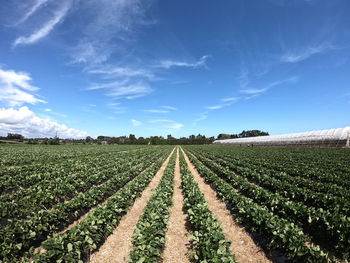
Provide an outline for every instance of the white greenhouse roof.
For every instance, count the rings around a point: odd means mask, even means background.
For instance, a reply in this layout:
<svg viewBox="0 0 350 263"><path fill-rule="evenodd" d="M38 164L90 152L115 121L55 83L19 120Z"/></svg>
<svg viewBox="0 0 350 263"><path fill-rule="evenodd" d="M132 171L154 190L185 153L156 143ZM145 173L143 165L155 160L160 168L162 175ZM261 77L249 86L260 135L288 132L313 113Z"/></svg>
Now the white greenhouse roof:
<svg viewBox="0 0 350 263"><path fill-rule="evenodd" d="M350 133L350 127L343 127L345 128L340 128L325 130L321 130L305 132L278 135L264 136L251 137L239 138L219 140L216 140L212 143L256 143L284 141L286 142L288 141L292 142L293 141L300 141L323 140L346 140Z"/></svg>

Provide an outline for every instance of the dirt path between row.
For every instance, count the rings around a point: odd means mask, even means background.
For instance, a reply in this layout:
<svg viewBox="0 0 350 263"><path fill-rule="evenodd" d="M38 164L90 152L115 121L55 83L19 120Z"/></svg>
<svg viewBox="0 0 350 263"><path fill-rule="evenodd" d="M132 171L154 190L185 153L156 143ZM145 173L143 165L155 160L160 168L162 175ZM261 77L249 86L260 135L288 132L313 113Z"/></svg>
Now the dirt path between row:
<svg viewBox="0 0 350 263"><path fill-rule="evenodd" d="M181 184L181 179L179 161L179 149L177 149L177 155L175 168L174 185L174 191L172 200L173 204L170 210L169 217L168 229L166 235L166 240L165 247L162 258L165 263L190 263L190 262L186 255L189 246L188 233L186 229L186 215L183 210L184 199L180 188Z"/></svg>
<svg viewBox="0 0 350 263"><path fill-rule="evenodd" d="M200 175L194 166L189 160L185 152L181 149L184 154L186 162L190 170L198 184L200 189L203 193L208 204L210 211L217 216L225 235L226 239L232 242L230 248L232 252L240 263L260 263L271 262L266 256L262 249L256 245L251 237L245 230L245 229L235 222L229 210L227 209L226 204L218 199L215 192L204 180Z"/></svg>
<svg viewBox="0 0 350 263"><path fill-rule="evenodd" d="M129 254L132 248L132 235L135 229L141 215L145 207L150 199L152 195L153 190L157 187L164 173L164 171L169 162L170 158L174 152L175 148L174 148L171 153L164 162L150 183L142 193L142 194L135 202L129 211L122 218L119 224L110 236L106 240L102 246L95 253L91 255L88 262L95 263L107 262L110 263L127 263Z"/></svg>

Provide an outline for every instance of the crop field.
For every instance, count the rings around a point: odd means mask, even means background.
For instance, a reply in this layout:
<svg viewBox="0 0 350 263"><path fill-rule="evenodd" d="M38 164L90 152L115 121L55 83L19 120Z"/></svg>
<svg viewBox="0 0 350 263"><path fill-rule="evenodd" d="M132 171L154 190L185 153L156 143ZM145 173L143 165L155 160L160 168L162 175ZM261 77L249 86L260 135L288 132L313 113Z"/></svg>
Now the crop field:
<svg viewBox="0 0 350 263"><path fill-rule="evenodd" d="M199 146L83 145L0 145L0 245L0 263L25 262L206 262L296 262L301 263L350 262L350 149L246 147L203 145Z"/></svg>

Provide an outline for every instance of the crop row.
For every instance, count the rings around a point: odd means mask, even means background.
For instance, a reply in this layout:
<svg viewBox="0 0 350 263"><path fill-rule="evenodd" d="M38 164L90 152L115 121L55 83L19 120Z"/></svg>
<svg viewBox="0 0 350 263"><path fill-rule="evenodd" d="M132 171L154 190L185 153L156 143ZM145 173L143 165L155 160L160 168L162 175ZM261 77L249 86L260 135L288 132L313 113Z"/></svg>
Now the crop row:
<svg viewBox="0 0 350 263"><path fill-rule="evenodd" d="M70 174L78 173L85 169L96 167L109 164L102 162L108 159L113 160L116 158L124 158L130 153L123 152L117 153L113 151L100 153L97 151L94 155L91 154L82 156L78 155L70 158L58 158L55 162L43 163L34 163L34 164L10 168L4 168L0 170L1 181L0 182L0 191L2 195L8 193L14 193L18 190L26 190L36 184L40 183L44 180L49 179L49 180L59 176Z"/></svg>
<svg viewBox="0 0 350 263"><path fill-rule="evenodd" d="M229 161L222 160L221 158L216 158L217 161L234 172L248 179L249 181L267 189L278 193L283 196L292 200L302 202L306 205L324 209L334 213L339 213L345 216L350 216L350 203L347 199L327 194L318 193L313 191L306 188L300 188L291 183L286 182L286 180L281 180L280 178L276 178L270 175L266 174L258 169L252 169L249 167L243 167L237 166L233 164ZM286 174L285 177L289 177Z"/></svg>
<svg viewBox="0 0 350 263"><path fill-rule="evenodd" d="M101 184L109 179L114 174L128 169L141 158L146 159L147 157L146 153L141 153L114 159L111 163L106 161L106 159L100 161L101 167L88 165L85 165L83 169L78 173L69 173L68 175L54 176L55 177L48 176L47 180L44 180L40 183L30 188L30 191L27 191L26 195L19 199L14 198L7 201L0 200L1 218L19 218L27 216L42 209L48 209L54 205L68 200L80 192L84 192L92 186L94 185ZM126 162L126 159L130 159L134 162Z"/></svg>
<svg viewBox="0 0 350 263"><path fill-rule="evenodd" d="M350 219L335 213L331 213L322 209L316 209L312 207L309 207L300 202L295 202L283 197L277 193L274 193L249 182L248 180L243 177L238 176L226 168L209 159L197 154L196 157L207 167L229 183L243 195L249 197L256 203L260 205L265 206L272 212L277 215L285 218L302 227L302 229L312 237L313 241L325 247L339 256L343 258L349 258L350 236Z"/></svg>
<svg viewBox="0 0 350 263"><path fill-rule="evenodd" d="M145 172L151 169L154 169L154 165L148 166L157 159L161 158L164 153L159 153L147 161L134 166L122 173L114 174L110 180L103 184L94 186L86 192L76 196L68 202L59 204L53 207L53 209L41 211L26 220L15 220L11 221L2 229L1 246L1 254L4 258L13 256L15 257L20 255L31 247L39 243L51 234L59 231L78 218L87 211L101 202L110 196L145 169L145 168L149 166Z"/></svg>
<svg viewBox="0 0 350 263"><path fill-rule="evenodd" d="M295 173L288 173L288 168L281 172L270 167L273 166L273 162L271 162L271 166L266 161L259 164L254 160L237 160L226 154L212 154L214 156L229 162L233 165L234 164L235 166L248 167L257 171L263 172L268 175L293 184L301 188L306 188L311 190L315 192L319 192L341 197L342 198L350 198L350 190L342 184L340 185L334 184L334 182L325 182L318 178L316 182L314 178L310 178L294 174ZM329 174L327 178L329 180ZM344 178L341 179L344 180Z"/></svg>
<svg viewBox="0 0 350 263"><path fill-rule="evenodd" d="M225 239L222 229L216 217L210 211L204 196L190 171L189 171L183 155L181 153L180 162L180 168L182 180L182 184L181 184L184 197L184 207L188 215L188 219L191 231L193 236L191 241L192 250L190 255L195 262L237 262L231 253L229 248L231 243Z"/></svg>
<svg viewBox="0 0 350 263"><path fill-rule="evenodd" d="M313 262L317 263L328 262L330 261L327 255L317 246L311 245L307 245L307 239L302 230L293 223L292 223L287 220L275 215L265 207L255 203L252 199L241 195L228 183L205 166L196 158L193 155L189 154L189 158L206 181L208 183L212 185L216 191L219 198L226 202L234 214L234 217L241 222L244 226L252 231L258 231L266 240L265 247L282 251L288 258L297 262Z"/></svg>
<svg viewBox="0 0 350 263"><path fill-rule="evenodd" d="M129 262L161 262L161 254L164 248L165 242L165 237L169 216L169 208L172 204L173 186L176 154L173 154L164 172L164 175L159 184L154 191L151 198L147 204L136 226L136 228L133 234L133 249L130 255Z"/></svg>
<svg viewBox="0 0 350 263"><path fill-rule="evenodd" d="M291 148L272 148L262 147L256 148L234 147L211 147L210 152L215 153L222 156L226 155L233 161L237 160L244 163L249 166L254 165L267 168L286 173L292 176L307 178L318 182L334 184L345 189L350 186L350 182L347 182L350 177L350 168L343 164L349 163L349 156L347 151L343 149ZM201 147L204 149L208 150L208 148Z"/></svg>
<svg viewBox="0 0 350 263"><path fill-rule="evenodd" d="M157 161L156 165L152 167L128 183L108 200L105 204L97 208L91 213L81 222L69 230L62 234L56 235L42 243L43 248L45 249L44 253L39 253L37 249L32 256L35 262L81 262L86 259L94 251L99 247L118 224L122 217L133 204L135 200L147 186L166 157L163 151L163 158Z"/></svg>

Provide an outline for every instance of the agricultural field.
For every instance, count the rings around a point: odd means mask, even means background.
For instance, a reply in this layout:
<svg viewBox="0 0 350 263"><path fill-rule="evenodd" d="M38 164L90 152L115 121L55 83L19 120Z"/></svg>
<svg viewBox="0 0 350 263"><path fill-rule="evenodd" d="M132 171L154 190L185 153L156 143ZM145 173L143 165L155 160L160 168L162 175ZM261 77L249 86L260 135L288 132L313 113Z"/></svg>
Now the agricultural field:
<svg viewBox="0 0 350 263"><path fill-rule="evenodd" d="M25 145L0 145L0 225L0 263L25 262L212 262L296 262L301 263L350 262L350 153L348 149L247 147L205 145L201 146L179 146L59 145L55 146Z"/></svg>

